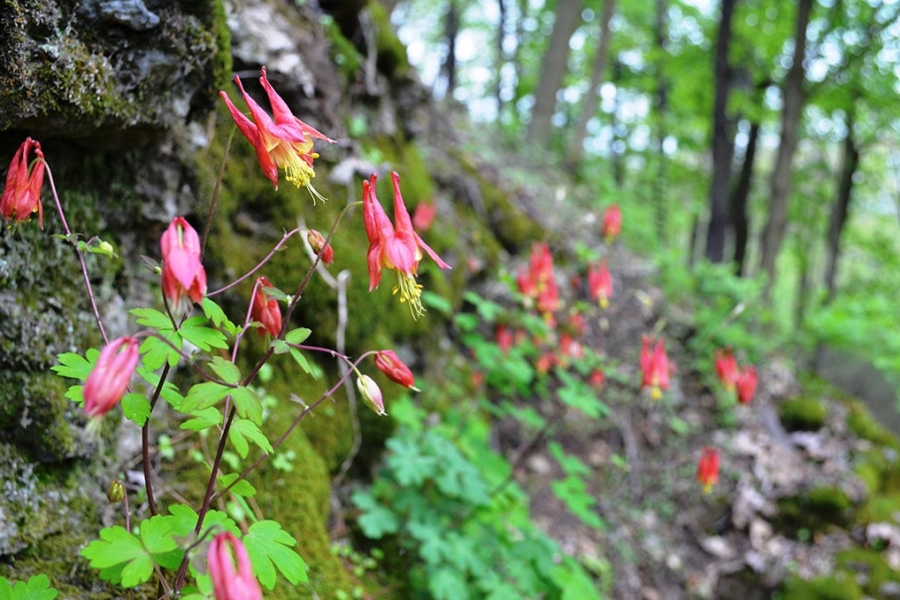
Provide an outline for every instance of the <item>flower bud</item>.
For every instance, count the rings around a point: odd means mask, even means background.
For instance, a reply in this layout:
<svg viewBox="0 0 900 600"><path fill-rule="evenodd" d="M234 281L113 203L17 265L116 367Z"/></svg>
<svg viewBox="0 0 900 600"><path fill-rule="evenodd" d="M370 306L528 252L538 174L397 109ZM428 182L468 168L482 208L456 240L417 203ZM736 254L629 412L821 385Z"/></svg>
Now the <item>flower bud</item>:
<svg viewBox="0 0 900 600"><path fill-rule="evenodd" d="M262 600L263 596L258 582L253 574L249 556L242 542L229 532L217 534L210 544L207 559L208 569L213 585L213 595L216 600ZM238 567L235 570L235 561Z"/></svg>
<svg viewBox="0 0 900 600"><path fill-rule="evenodd" d="M365 403L380 416L384 416L387 414L384 409L382 392L377 384L372 378L367 375L360 375L357 381L357 387Z"/></svg>
<svg viewBox="0 0 900 600"><path fill-rule="evenodd" d="M120 479L114 479L110 484L107 491L107 497L110 503L119 503L124 499L126 491L124 484Z"/></svg>
<svg viewBox="0 0 900 600"><path fill-rule="evenodd" d="M259 336L262 337L267 333L274 337L280 333L282 326L282 314L277 300L266 295L265 288L275 288L265 277L261 276L257 279L257 285L251 308L251 318L264 326L258 330Z"/></svg>
<svg viewBox="0 0 900 600"><path fill-rule="evenodd" d="M102 417L118 403L125 393L139 360L138 340L132 337L125 337L117 339L110 343L101 351L96 364L86 380L83 391L85 413L90 417Z"/></svg>
<svg viewBox="0 0 900 600"><path fill-rule="evenodd" d="M321 253L321 260L327 265L333 263L333 250L330 244L326 243L326 239L318 230L310 229L307 234L307 240L313 250L317 255Z"/></svg>
<svg viewBox="0 0 900 600"><path fill-rule="evenodd" d="M418 390L415 386L414 377L411 371L399 358L393 350L385 350L377 353L374 361L376 367L392 381L410 389Z"/></svg>

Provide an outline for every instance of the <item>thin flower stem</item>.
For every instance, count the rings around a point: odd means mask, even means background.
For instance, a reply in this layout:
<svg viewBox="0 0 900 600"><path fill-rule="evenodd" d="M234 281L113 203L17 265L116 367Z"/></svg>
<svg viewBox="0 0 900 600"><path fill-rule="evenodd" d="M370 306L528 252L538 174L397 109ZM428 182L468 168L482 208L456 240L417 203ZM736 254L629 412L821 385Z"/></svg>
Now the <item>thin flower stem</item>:
<svg viewBox="0 0 900 600"><path fill-rule="evenodd" d="M214 213L217 206L218 198L223 176L225 165L229 156L230 147L237 127L233 127L231 133L227 139L222 159L217 176L203 232L201 239L200 250L201 260L204 253Z"/></svg>
<svg viewBox="0 0 900 600"><path fill-rule="evenodd" d="M78 255L82 273L89 297L96 322L100 331L103 340L105 344L109 343L98 309L95 296L91 285L84 254L77 244L68 225L55 185L51 170L48 163L44 161L46 174L50 184L52 194L64 229L68 240L72 244Z"/></svg>
<svg viewBox="0 0 900 600"><path fill-rule="evenodd" d="M215 290L211 292L207 292L206 297L217 295L234 287L251 276L266 264L290 237L300 232L300 228L295 228L289 232L285 233L282 238L263 259L254 267L244 275L219 289Z"/></svg>

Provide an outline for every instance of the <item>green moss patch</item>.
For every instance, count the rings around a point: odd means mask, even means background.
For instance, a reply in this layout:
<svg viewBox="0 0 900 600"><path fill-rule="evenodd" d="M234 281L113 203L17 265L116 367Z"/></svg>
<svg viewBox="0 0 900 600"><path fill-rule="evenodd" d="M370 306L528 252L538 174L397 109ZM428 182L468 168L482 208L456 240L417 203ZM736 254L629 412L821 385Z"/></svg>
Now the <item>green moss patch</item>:
<svg viewBox="0 0 900 600"><path fill-rule="evenodd" d="M782 403L779 410L781 422L788 431L814 431L819 429L823 426L828 413L827 406L819 399L808 397L803 397L788 400Z"/></svg>

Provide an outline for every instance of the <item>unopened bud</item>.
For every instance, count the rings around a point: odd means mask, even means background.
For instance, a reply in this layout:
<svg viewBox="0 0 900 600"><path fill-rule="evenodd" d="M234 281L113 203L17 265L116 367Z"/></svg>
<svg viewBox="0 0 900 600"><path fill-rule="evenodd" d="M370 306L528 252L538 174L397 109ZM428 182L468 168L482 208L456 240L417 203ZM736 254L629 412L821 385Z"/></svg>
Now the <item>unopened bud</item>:
<svg viewBox="0 0 900 600"><path fill-rule="evenodd" d="M380 416L384 416L387 414L384 409L382 392L376 382L370 377L366 375L361 375L357 380L357 387L365 403Z"/></svg>
<svg viewBox="0 0 900 600"><path fill-rule="evenodd" d="M312 229L310 229L307 234L307 240L313 250L317 255L321 253L321 260L326 264L331 264L333 261L333 250L330 244L327 244L324 236L319 231Z"/></svg>
<svg viewBox="0 0 900 600"><path fill-rule="evenodd" d="M126 491L124 483L119 479L114 479L110 484L107 491L107 497L110 503L119 503L124 499Z"/></svg>

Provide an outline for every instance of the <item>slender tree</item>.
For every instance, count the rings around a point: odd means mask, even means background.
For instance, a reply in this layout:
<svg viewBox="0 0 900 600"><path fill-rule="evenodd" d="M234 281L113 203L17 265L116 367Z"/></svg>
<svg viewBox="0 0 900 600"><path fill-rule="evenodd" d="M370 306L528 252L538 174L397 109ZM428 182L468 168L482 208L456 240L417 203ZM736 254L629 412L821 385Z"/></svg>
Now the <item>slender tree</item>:
<svg viewBox="0 0 900 600"><path fill-rule="evenodd" d="M770 293L776 273L776 259L787 230L787 208L791 187L791 174L794 154L799 140L799 129L804 99L803 85L805 77L804 59L806 54L807 38L807 30L814 0L799 0L795 25L794 46L791 66L787 74L783 87L783 107L781 115L781 126L780 141L770 182L770 193L768 218L761 240L761 269L769 275L765 294Z"/></svg>
<svg viewBox="0 0 900 600"><path fill-rule="evenodd" d="M573 132L569 148L568 159L570 166L575 167L581 162L589 122L596 116L599 99L599 88L605 79L606 67L608 63L611 34L610 25L615 9L615 0L604 0L599 27L599 42L592 63L590 83L583 102L579 118Z"/></svg>
<svg viewBox="0 0 900 600"><path fill-rule="evenodd" d="M712 262L718 263L724 261L724 253L727 221L726 205L734 151L733 133L734 123L727 113L727 105L732 79L732 69L729 63L729 48L732 31L732 19L737 0L722 0L720 25L717 40L714 65L715 91L713 113L712 157L713 163L713 174L709 192L710 217L706 241L706 258Z"/></svg>
<svg viewBox="0 0 900 600"><path fill-rule="evenodd" d="M563 78L568 70L569 41L581 21L582 0L559 0L556 10L555 20L548 47L543 56L540 75L528 131L529 138L534 145L545 146L550 138L552 117L556 107L557 94L562 84Z"/></svg>
<svg viewBox="0 0 900 600"><path fill-rule="evenodd" d="M666 198L667 160L665 150L665 140L668 134L667 125L669 84L662 60L658 60L655 65L656 87L656 102L653 120L657 154L656 172L652 185L653 191L652 195L656 204L655 216L656 234L661 243L664 244L667 236L667 208ZM655 45L660 57L666 56L667 24L668 0L657 0L655 10L654 26L653 31Z"/></svg>
<svg viewBox="0 0 900 600"><path fill-rule="evenodd" d="M441 74L445 78L446 84L445 96L452 98L457 84L456 45L460 27L459 8L457 5L457 0L448 0L444 18L444 37L447 49L441 67Z"/></svg>
<svg viewBox="0 0 900 600"><path fill-rule="evenodd" d="M844 142L842 164L839 176L837 196L832 207L829 223L826 248L826 262L824 280L824 284L827 291L826 303L832 300L836 291L836 277L840 248L840 241L843 230L848 217L852 198L853 180L859 166L860 158L860 149L856 142L854 131L855 110L851 109L847 114L846 123L847 132Z"/></svg>
<svg viewBox="0 0 900 600"><path fill-rule="evenodd" d="M729 212L734 229L734 251L733 260L735 275L742 276L746 274L745 263L749 233L749 222L747 206L751 188L757 146L761 125L758 119L750 123L748 138L738 179L730 198L730 207Z"/></svg>

